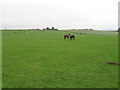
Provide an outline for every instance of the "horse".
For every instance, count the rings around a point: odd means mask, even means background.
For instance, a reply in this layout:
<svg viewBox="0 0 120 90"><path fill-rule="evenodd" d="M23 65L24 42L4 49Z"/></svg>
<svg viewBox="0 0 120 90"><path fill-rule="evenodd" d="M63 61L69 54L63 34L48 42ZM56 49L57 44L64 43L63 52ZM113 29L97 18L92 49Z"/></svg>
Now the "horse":
<svg viewBox="0 0 120 90"><path fill-rule="evenodd" d="M75 36L74 35L70 35L70 40L75 39Z"/></svg>
<svg viewBox="0 0 120 90"><path fill-rule="evenodd" d="M69 35L67 34L65 34L64 37L65 40L66 38L69 39Z"/></svg>

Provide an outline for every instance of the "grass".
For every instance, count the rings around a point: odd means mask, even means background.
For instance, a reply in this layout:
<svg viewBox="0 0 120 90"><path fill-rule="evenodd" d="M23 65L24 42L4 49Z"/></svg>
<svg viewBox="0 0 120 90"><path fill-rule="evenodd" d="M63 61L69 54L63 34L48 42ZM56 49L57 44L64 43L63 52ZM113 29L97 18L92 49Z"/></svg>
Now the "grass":
<svg viewBox="0 0 120 90"><path fill-rule="evenodd" d="M60 31L28 31L27 35L24 31L3 31L3 54L2 52L3 60L3 88L117 88L118 86L118 66L108 65L105 63L110 62L118 62L118 43L117 41L118 37L114 35L107 36L91 35L82 35L76 34L76 39L74 40L65 40L64 41L63 36L66 32ZM16 34L13 32L17 32Z"/></svg>

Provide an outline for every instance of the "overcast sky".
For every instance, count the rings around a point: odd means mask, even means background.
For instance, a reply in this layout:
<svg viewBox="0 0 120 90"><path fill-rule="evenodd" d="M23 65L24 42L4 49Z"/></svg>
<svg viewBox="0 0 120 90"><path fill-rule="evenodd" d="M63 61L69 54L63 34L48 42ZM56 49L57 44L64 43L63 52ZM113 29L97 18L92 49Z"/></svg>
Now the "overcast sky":
<svg viewBox="0 0 120 90"><path fill-rule="evenodd" d="M88 28L106 30L114 30L118 28L118 1L120 0L2 0L2 17L1 15L0 20L2 19L2 28L10 28L8 29L17 28L40 28L51 27L53 26L59 29L66 29L71 28L69 29Z"/></svg>

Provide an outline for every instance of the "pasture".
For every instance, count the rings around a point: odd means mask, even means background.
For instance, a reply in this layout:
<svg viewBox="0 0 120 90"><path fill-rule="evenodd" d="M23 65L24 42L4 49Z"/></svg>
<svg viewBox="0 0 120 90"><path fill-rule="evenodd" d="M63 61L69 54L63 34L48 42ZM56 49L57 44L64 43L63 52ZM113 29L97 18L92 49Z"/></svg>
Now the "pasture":
<svg viewBox="0 0 120 90"><path fill-rule="evenodd" d="M3 57L2 64L3 71L2 74L2 80L3 88L117 88L118 86L118 65L110 65L106 63L110 62L114 62L118 63L118 36L116 35L85 35L75 34L75 40L65 40L63 39L63 35L69 32L59 31L27 31L27 34L23 31L3 31L2 34L2 59Z"/></svg>

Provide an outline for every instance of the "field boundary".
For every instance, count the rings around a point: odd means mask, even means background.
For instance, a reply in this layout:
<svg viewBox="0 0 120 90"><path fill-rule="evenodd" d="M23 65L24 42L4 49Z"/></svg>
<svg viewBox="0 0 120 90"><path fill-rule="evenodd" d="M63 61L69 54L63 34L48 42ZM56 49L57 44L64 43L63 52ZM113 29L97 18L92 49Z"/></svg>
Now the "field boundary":
<svg viewBox="0 0 120 90"><path fill-rule="evenodd" d="M114 35L112 36L117 35L119 34L117 32L109 31L89 31L81 30L77 31L79 30L75 31L71 30L70 32L70 30L68 31L64 30L66 31L61 30L64 32L77 34L84 35L96 35L105 36L109 36Z"/></svg>

